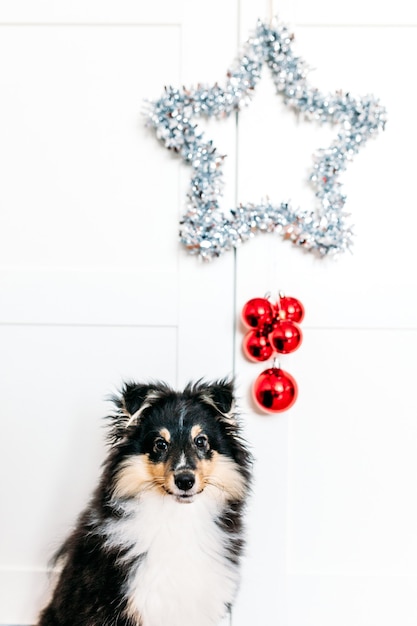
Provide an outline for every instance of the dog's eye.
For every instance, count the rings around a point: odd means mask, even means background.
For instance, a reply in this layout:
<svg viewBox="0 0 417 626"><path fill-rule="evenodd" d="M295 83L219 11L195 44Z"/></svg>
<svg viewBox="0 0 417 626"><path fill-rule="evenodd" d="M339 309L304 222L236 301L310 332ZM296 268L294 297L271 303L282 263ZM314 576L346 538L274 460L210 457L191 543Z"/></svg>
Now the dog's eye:
<svg viewBox="0 0 417 626"><path fill-rule="evenodd" d="M197 448L203 450L207 448L208 446L208 439L206 435L198 435L194 440L194 442Z"/></svg>
<svg viewBox="0 0 417 626"><path fill-rule="evenodd" d="M157 452L162 453L167 451L168 447L168 443L162 438L159 438L155 440L154 445L154 451Z"/></svg>

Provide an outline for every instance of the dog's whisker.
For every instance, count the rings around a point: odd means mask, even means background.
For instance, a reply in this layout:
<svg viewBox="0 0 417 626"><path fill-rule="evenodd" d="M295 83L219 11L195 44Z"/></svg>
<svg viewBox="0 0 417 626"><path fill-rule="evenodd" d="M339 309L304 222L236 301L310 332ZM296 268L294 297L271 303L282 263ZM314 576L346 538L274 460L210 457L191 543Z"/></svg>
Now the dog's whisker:
<svg viewBox="0 0 417 626"><path fill-rule="evenodd" d="M210 476L207 480L206 478L206 484L217 488L218 489L224 492L226 489L223 483L211 477Z"/></svg>

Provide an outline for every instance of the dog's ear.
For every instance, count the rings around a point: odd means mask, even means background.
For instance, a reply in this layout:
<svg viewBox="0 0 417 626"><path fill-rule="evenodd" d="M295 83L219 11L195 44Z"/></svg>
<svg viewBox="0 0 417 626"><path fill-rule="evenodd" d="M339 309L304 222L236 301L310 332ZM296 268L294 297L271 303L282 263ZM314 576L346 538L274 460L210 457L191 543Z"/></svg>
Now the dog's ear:
<svg viewBox="0 0 417 626"><path fill-rule="evenodd" d="M147 384L140 384L129 382L124 384L121 394L118 401L116 399L116 405L129 420L142 408L150 392L152 392L155 388L154 386Z"/></svg>
<svg viewBox="0 0 417 626"><path fill-rule="evenodd" d="M108 438L111 443L115 443L125 437L127 428L133 424L137 424L144 410L150 406L150 400L155 397L157 386L150 384L139 384L132 382L126 382L118 395L112 396L111 399L118 410L108 417L110 424L110 429Z"/></svg>
<svg viewBox="0 0 417 626"><path fill-rule="evenodd" d="M234 406L234 386L232 380L221 380L214 383L210 386L210 395L214 403L220 412L224 414L229 414L232 410Z"/></svg>
<svg viewBox="0 0 417 626"><path fill-rule="evenodd" d="M206 385L202 385L201 392L202 401L214 407L218 412L220 417L231 422L235 422L235 417L234 408L235 402L233 381L228 379L223 379Z"/></svg>

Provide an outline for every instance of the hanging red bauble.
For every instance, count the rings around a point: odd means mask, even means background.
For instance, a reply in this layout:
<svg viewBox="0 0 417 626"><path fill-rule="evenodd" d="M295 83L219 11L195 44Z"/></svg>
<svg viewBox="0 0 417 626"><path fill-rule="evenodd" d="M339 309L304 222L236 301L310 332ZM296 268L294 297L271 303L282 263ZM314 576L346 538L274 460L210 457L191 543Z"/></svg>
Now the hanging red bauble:
<svg viewBox="0 0 417 626"><path fill-rule="evenodd" d="M245 325L254 328L259 328L263 326L270 325L274 316L273 308L269 300L265 298L254 298L245 303L242 312L242 319Z"/></svg>
<svg viewBox="0 0 417 626"><path fill-rule="evenodd" d="M267 360L272 356L273 350L267 334L256 330L248 332L244 337L242 346L245 356L252 361L263 361Z"/></svg>
<svg viewBox="0 0 417 626"><path fill-rule="evenodd" d="M269 336L270 341L274 349L279 353L286 354L293 352L301 345L302 339L302 333L300 327L290 320L282 320L275 323L272 331Z"/></svg>
<svg viewBox="0 0 417 626"><path fill-rule="evenodd" d="M262 410L273 413L283 411L291 407L296 400L298 392L297 384L294 378L282 369L276 367L272 367L262 372L255 381L253 387L253 394L256 402Z"/></svg>
<svg viewBox="0 0 417 626"><path fill-rule="evenodd" d="M298 299L291 297L281 295L276 305L276 314L279 319L284 319L293 321L299 323L303 320L304 316L304 307Z"/></svg>

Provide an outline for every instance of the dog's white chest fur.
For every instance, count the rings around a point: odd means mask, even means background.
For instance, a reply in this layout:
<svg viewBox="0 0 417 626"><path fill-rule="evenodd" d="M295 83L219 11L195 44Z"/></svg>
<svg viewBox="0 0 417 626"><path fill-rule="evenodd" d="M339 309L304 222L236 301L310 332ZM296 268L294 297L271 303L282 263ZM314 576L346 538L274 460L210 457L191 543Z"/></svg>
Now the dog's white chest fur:
<svg viewBox="0 0 417 626"><path fill-rule="evenodd" d="M110 544L133 546L126 558L145 554L136 571L129 579L126 593L129 599L129 615L140 618L142 626L216 626L225 614L227 605L233 602L238 582L238 569L226 557L225 545L228 538L215 522L221 504L204 492L189 504L180 504L170 497L163 497L150 493L143 495L128 519L114 524L108 534Z"/></svg>

